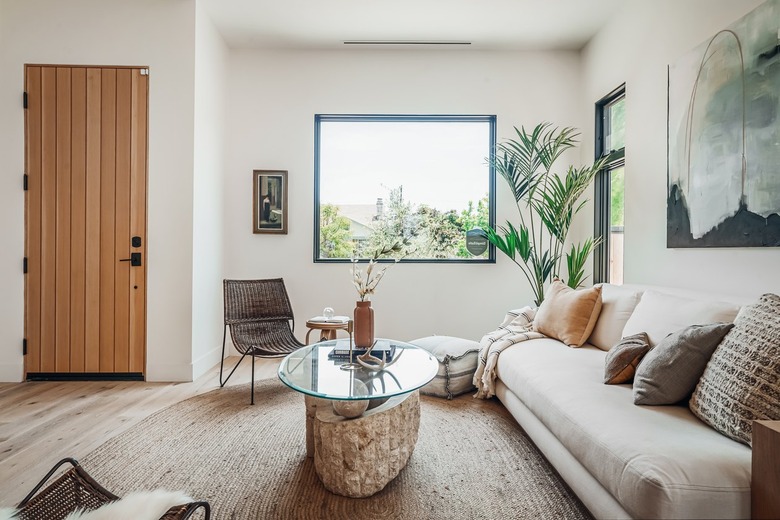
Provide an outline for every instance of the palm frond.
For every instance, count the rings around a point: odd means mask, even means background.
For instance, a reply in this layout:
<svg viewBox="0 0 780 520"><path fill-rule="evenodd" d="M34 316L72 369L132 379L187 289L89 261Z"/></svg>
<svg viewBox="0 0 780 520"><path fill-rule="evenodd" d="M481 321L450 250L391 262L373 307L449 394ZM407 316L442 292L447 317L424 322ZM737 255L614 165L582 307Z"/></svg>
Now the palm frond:
<svg viewBox="0 0 780 520"><path fill-rule="evenodd" d="M585 268L588 257L601 242L600 236L594 240L593 238L588 238L583 244L572 244L570 252L566 254L567 269L568 275L567 285L574 289L579 288L587 277L585 275Z"/></svg>

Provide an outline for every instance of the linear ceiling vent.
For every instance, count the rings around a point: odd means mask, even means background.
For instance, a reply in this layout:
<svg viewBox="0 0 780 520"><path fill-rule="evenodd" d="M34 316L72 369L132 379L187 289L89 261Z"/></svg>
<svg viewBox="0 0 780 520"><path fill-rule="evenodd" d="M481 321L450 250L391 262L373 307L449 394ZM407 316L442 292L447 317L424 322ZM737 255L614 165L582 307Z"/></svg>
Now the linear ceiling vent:
<svg viewBox="0 0 780 520"><path fill-rule="evenodd" d="M433 45L437 46L442 45L448 46L457 45L471 45L471 42L467 41L456 41L434 40L429 41L421 40L347 40L342 43L346 45L398 45L402 46L407 45Z"/></svg>

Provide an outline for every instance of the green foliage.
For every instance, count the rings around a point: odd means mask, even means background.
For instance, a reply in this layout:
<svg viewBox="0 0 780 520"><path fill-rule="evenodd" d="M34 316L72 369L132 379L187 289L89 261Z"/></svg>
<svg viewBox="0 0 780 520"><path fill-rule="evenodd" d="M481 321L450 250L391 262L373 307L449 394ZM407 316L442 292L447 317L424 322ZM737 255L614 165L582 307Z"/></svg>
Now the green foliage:
<svg viewBox="0 0 780 520"><path fill-rule="evenodd" d="M583 244L572 244L570 252L566 254L567 267L569 275L569 279L567 283L571 288L575 289L581 286L585 278L584 274L586 262L588 258L595 248L600 242L600 237L595 240L589 237Z"/></svg>
<svg viewBox="0 0 780 520"><path fill-rule="evenodd" d="M569 167L564 175L560 176L553 171L554 164L565 151L575 146L579 135L575 129L567 127L560 129L548 123L541 123L529 132L523 127L514 129L517 137L498 144L490 160L498 172L507 182L514 195L520 214L520 225L516 228L509 222L507 228L485 229L487 239L519 266L533 289L537 306L544 300L544 285L554 277L560 277L563 248L574 217L582 208L586 201L579 201L598 171L605 165L606 159L600 160L591 166ZM566 255L569 283L572 287L578 287L584 279L584 264L595 246L591 238L582 245L573 245L572 252Z"/></svg>
<svg viewBox="0 0 780 520"><path fill-rule="evenodd" d="M417 221L413 217L414 212L411 202L404 201L402 185L390 190L385 202L383 212L373 224L371 234L365 246L367 251L371 252L381 248L385 244L400 240L410 242L416 235L416 227ZM359 256L363 257L367 255L361 251Z"/></svg>
<svg viewBox="0 0 780 520"><path fill-rule="evenodd" d="M321 256L324 258L345 258L350 256L353 248L350 231L350 224L349 219L340 215L337 206L330 204L325 204L320 209L320 244Z"/></svg>
<svg viewBox="0 0 780 520"><path fill-rule="evenodd" d="M418 224L412 242L416 257L444 259L454 256L458 250L460 243L465 247L464 233L455 210L444 212L422 204L414 214Z"/></svg>
<svg viewBox="0 0 780 520"><path fill-rule="evenodd" d="M624 166L616 169L612 170L610 179L611 189L611 207L610 211L611 221L611 226L616 227L624 226L624 195L625 191L624 184Z"/></svg>
<svg viewBox="0 0 780 520"><path fill-rule="evenodd" d="M404 199L402 185L389 190L382 213L371 224L371 234L367 240L354 245L349 230L349 220L338 214L338 207L324 204L321 208L321 256L329 258L349 258L354 255L360 258L369 258L385 244L401 241L406 245L404 256L408 258L473 258L466 248L466 231L476 228L486 229L489 223L489 207L487 194L478 201L469 201L466 208L459 213L455 210L443 211L424 204L417 206Z"/></svg>

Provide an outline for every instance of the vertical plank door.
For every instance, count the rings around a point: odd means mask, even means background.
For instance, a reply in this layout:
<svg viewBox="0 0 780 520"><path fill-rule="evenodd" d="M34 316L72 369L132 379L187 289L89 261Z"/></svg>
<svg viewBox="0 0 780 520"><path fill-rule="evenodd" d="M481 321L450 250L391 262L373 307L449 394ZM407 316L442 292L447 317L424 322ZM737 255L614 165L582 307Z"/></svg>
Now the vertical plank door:
<svg viewBox="0 0 780 520"><path fill-rule="evenodd" d="M26 272L25 289L25 336L27 343L25 366L28 378L76 375L100 377L109 374L123 374L136 378L143 377L145 364L146 310L146 225L148 78L146 69L122 67L25 66L25 162L27 177L25 232Z"/></svg>

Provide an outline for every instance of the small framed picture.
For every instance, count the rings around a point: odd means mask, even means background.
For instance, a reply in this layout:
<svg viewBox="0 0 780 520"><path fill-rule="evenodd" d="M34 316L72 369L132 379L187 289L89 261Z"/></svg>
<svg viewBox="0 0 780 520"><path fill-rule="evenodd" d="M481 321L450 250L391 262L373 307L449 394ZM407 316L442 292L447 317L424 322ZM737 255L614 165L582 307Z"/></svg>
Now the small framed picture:
<svg viewBox="0 0 780 520"><path fill-rule="evenodd" d="M275 170L254 170L253 203L253 233L287 234L287 171Z"/></svg>

